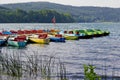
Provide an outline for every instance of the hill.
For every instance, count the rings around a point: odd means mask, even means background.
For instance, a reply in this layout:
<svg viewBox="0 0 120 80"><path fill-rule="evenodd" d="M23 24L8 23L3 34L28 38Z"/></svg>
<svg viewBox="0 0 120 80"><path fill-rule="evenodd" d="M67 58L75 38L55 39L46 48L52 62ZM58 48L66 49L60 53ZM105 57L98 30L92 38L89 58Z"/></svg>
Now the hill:
<svg viewBox="0 0 120 80"><path fill-rule="evenodd" d="M70 14L66 13L59 13L53 10L45 10L31 11L27 11L29 12L19 9L15 9L17 10L4 10L0 11L0 23L49 23L53 22L62 23L69 23L74 22L74 20L72 16ZM57 21L55 19L56 17Z"/></svg>
<svg viewBox="0 0 120 80"><path fill-rule="evenodd" d="M120 22L120 8L116 8L100 7L90 7L92 6L86 7L78 7L67 5L63 5L54 3L44 2L28 2L30 3L25 3L9 4L5 4L1 5L2 7L9 8L13 10L20 9L27 11L33 10L34 11L42 10L45 9L50 10L54 10L60 13L69 13L73 16L77 23L78 22Z"/></svg>
<svg viewBox="0 0 120 80"><path fill-rule="evenodd" d="M0 6L0 11L6 10L10 10L10 9Z"/></svg>

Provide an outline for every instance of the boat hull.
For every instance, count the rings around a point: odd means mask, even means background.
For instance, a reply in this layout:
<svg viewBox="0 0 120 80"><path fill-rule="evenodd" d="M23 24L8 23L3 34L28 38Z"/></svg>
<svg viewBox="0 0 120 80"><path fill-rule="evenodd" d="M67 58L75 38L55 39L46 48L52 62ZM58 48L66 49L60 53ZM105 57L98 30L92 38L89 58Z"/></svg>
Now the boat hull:
<svg viewBox="0 0 120 80"><path fill-rule="evenodd" d="M65 42L65 38L64 37L60 38L56 37L53 37L49 38L51 42Z"/></svg>
<svg viewBox="0 0 120 80"><path fill-rule="evenodd" d="M0 46L4 45L6 42L6 40L0 40Z"/></svg>
<svg viewBox="0 0 120 80"><path fill-rule="evenodd" d="M68 40L78 40L78 36L76 36L64 35L65 39Z"/></svg>
<svg viewBox="0 0 120 80"><path fill-rule="evenodd" d="M14 41L8 40L8 44L9 46L20 47L25 47L27 43L27 41Z"/></svg>
<svg viewBox="0 0 120 80"><path fill-rule="evenodd" d="M32 42L42 44L49 44L50 40L51 39L45 38L46 39L36 38L29 38L29 41Z"/></svg>

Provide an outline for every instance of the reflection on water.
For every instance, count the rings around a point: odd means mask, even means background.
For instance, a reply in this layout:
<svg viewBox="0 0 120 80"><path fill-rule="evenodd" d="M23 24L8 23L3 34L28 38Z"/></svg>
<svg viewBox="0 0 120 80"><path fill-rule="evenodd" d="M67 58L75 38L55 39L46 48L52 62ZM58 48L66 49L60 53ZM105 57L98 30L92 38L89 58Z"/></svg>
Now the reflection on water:
<svg viewBox="0 0 120 80"><path fill-rule="evenodd" d="M40 44L35 43L31 44L27 44L32 47L38 46L36 47L44 47L42 48L47 47L45 46L49 44Z"/></svg>
<svg viewBox="0 0 120 80"><path fill-rule="evenodd" d="M96 72L97 73L101 75L105 75L112 76L114 72L114 76L120 76L120 63L119 65L120 59L120 23L109 23L111 24L105 23L83 23L79 24L76 23L72 24L55 24L57 25L56 27L51 24L9 24L0 24L0 26L5 27L10 29L14 29L14 26L17 30L18 29L20 28L18 27L27 26L22 28L29 29L34 29L32 28L39 29L47 29L56 28L56 29L60 28L61 30L64 29L81 29L92 28L104 30L107 30L111 32L110 36L96 38L90 39L82 39L75 41L69 41L69 40L64 43L58 43L50 42L50 44L49 45L39 44L29 44L25 47L27 48L20 49L7 47L1 47L1 51L4 53L8 52L11 53L15 51L17 52L20 51L27 54L32 55L32 52L36 52L36 54L43 55L49 55L47 56L53 55L58 58L62 58L60 59L64 62L67 69L68 76L72 77L70 76L78 77L83 75L83 64L92 64L96 66L97 67ZM9 26L11 27L8 27Z"/></svg>

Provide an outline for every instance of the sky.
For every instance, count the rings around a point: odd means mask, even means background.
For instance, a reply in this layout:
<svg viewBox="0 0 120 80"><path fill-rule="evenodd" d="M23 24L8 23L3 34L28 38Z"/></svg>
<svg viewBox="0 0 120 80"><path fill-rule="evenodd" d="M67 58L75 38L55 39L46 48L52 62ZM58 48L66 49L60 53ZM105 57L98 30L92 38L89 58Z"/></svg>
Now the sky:
<svg viewBox="0 0 120 80"><path fill-rule="evenodd" d="M56 3L61 4L67 5L78 6L93 6L106 7L119 8L120 8L120 0L0 0L0 4L4 4L13 3L17 3L30 2L35 2L42 1L43 3L43 1Z"/></svg>

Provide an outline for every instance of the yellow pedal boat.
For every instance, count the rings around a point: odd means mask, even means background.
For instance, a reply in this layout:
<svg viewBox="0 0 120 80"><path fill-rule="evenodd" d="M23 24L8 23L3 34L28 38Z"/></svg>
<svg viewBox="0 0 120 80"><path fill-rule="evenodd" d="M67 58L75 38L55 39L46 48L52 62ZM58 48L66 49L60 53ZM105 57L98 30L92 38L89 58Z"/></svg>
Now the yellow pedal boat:
<svg viewBox="0 0 120 80"><path fill-rule="evenodd" d="M51 39L47 38L48 34L44 33L40 34L36 34L28 36L28 41L41 44L49 44L50 40Z"/></svg>
<svg viewBox="0 0 120 80"><path fill-rule="evenodd" d="M44 44L49 44L50 40L49 38L41 39L43 38L29 38L30 41L35 43Z"/></svg>

